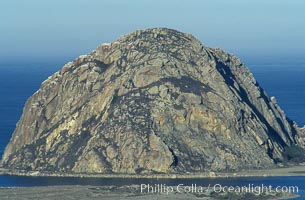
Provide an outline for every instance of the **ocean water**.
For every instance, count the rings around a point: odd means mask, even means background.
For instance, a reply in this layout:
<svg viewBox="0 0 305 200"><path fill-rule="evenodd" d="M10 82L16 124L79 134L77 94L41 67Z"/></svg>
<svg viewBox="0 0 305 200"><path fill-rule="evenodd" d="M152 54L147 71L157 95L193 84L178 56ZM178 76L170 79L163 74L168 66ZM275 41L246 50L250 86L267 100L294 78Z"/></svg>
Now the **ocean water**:
<svg viewBox="0 0 305 200"><path fill-rule="evenodd" d="M0 154L2 155L5 147L9 140L19 118L26 100L38 89L43 80L61 68L62 64L54 63L48 64L25 64L12 65L10 64L0 65ZM295 121L301 126L305 125L305 64L291 64L287 65L247 65L261 86L266 90L269 96L275 96L279 104L289 118ZM98 185L128 183L143 183L147 182L156 183L160 180L142 180L124 179L124 181L116 179L101 179L61 178L55 178L0 176L0 186L25 186L46 185L71 184ZM301 193L304 194L305 186L305 177L277 177L269 178L252 178L230 179L201 179L179 180L163 180L162 184L176 184L180 181L186 184L197 183L201 185L207 184L220 183L231 185L246 185L250 183L257 184L269 184L274 186L279 185L298 185Z"/></svg>
<svg viewBox="0 0 305 200"><path fill-rule="evenodd" d="M130 185L136 184L139 185L144 184L148 184L151 186L161 185L168 186L177 186L181 184L185 186L189 186L195 185L199 188L200 187L208 187L215 191L219 191L220 188L224 188L226 186L231 186L248 187L252 193L257 194L259 189L265 187L275 189L277 188L281 191L287 191L289 187L292 189L288 190L292 193L298 194L301 196L293 199L298 200L304 199L305 193L305 177L255 177L245 178L247 177L239 178L212 178L176 179L139 179L117 178L88 178L66 177L35 177L13 176L0 176L0 187L19 187L42 186L71 185L80 185L103 186L109 186L113 185L117 186ZM190 193L196 193L196 190L192 190L194 191Z"/></svg>

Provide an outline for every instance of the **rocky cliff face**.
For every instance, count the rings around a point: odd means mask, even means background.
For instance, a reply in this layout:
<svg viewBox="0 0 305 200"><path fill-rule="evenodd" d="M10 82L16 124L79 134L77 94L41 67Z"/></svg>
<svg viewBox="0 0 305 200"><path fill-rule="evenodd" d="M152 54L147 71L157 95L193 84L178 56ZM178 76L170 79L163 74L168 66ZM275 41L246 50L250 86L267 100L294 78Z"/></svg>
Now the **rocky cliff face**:
<svg viewBox="0 0 305 200"><path fill-rule="evenodd" d="M137 31L108 44L103 44L90 54L82 56L67 64L59 71L43 82L40 89L27 101L21 118L3 156L3 165L11 168L52 171L93 173L132 173L206 171L237 170L250 167L269 167L284 159L283 154L284 148L295 144L297 132L273 98L269 98L253 77L252 73L236 57L221 50L204 46L191 35L168 29L161 28Z"/></svg>

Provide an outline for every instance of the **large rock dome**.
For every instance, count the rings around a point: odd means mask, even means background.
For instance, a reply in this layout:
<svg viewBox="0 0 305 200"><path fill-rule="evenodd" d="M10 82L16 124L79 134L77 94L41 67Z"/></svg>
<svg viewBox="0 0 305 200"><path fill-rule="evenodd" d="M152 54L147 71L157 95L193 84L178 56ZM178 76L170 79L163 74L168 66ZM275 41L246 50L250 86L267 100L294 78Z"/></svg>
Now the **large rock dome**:
<svg viewBox="0 0 305 200"><path fill-rule="evenodd" d="M296 144L296 130L272 97L270 99L256 81L251 73L238 58L219 49L207 47L191 35L164 28L157 28L136 31L108 44L103 44L87 55L82 56L67 64L59 71L43 82L39 90L30 97L26 104L21 118L3 156L3 165L8 168L57 172L96 173L125 173L129 174L159 172L194 172L248 169L249 165L255 168L266 168L284 160L284 148Z"/></svg>

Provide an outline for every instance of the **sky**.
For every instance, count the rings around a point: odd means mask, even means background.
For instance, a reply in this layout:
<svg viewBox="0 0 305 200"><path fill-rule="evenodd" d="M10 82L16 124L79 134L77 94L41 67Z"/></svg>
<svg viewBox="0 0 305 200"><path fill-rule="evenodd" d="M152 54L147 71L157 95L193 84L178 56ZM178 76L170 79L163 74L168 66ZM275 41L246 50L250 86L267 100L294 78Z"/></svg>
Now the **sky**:
<svg viewBox="0 0 305 200"><path fill-rule="evenodd" d="M11 0L0 0L0 63L11 62L30 62L34 60L44 62L55 60L68 61L82 54L88 53L95 49L99 44L113 41L121 36L139 29L158 27L167 27L192 34L208 46L221 48L240 57L246 63L268 63L304 62L305 50L305 0L299 0L203 0L90 0L29 0L25 1Z"/></svg>

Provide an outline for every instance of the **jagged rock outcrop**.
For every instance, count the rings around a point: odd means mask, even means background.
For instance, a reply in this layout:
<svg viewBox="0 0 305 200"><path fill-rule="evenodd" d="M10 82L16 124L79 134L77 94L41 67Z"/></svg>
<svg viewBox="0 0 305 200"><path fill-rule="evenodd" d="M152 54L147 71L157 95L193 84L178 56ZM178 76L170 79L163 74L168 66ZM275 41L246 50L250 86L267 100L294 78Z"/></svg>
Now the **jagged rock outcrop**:
<svg viewBox="0 0 305 200"><path fill-rule="evenodd" d="M132 173L205 171L238 170L244 168L269 167L284 159L283 152L285 147L296 144L296 130L291 121L287 119L274 98L269 98L256 81L251 73L238 58L221 50L204 46L191 35L164 28L137 31L108 44L103 44L90 54L82 56L67 64L59 71L43 82L40 89L27 101L21 118L3 156L3 165L10 168L68 172L95 173Z"/></svg>

